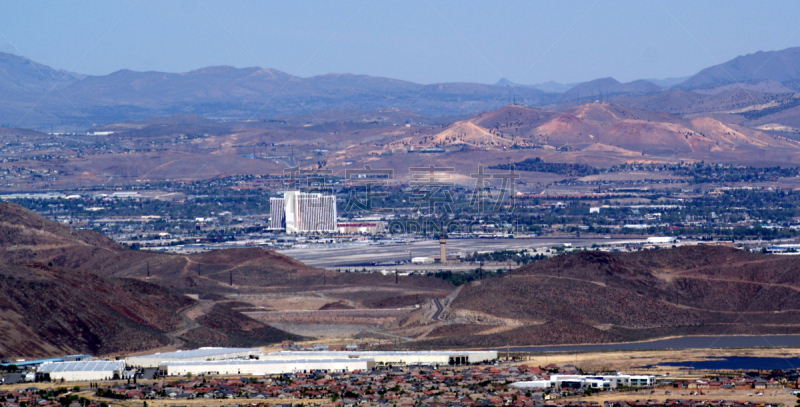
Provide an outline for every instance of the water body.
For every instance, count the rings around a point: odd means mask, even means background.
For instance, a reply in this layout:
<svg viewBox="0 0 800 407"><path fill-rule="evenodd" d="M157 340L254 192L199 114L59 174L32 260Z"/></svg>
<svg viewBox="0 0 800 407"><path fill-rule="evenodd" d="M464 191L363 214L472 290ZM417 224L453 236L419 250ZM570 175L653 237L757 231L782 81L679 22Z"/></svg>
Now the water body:
<svg viewBox="0 0 800 407"><path fill-rule="evenodd" d="M772 370L776 369L785 370L794 369L800 367L800 357L786 358L764 357L726 357L716 360L692 361L670 362L663 362L658 364L658 366L690 367L697 369L724 370ZM642 366L642 368L650 368L654 365Z"/></svg>
<svg viewBox="0 0 800 407"><path fill-rule="evenodd" d="M646 350L681 349L728 348L769 347L800 347L800 335L769 335L767 336L695 336L681 337L644 342L584 345L559 345L524 347L513 347L509 350L516 352L571 352L594 351L625 350Z"/></svg>

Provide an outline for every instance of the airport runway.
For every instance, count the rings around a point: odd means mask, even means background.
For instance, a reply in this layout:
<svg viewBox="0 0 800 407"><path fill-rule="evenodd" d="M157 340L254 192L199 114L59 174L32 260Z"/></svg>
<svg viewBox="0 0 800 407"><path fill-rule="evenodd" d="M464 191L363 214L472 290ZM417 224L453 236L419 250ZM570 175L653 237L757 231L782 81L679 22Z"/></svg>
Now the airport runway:
<svg viewBox="0 0 800 407"><path fill-rule="evenodd" d="M280 253L287 255L311 266L327 268L366 266L376 263L406 261L413 257L439 257L439 240L420 240L422 241L369 243L354 243L279 250ZM595 243L604 245L627 242L640 243L644 239L616 239L588 238L584 239L568 238L561 239L548 237L541 238L468 239L447 239L447 256L454 256L461 252L465 254L480 251L518 250L531 248L552 247L568 243L575 247L590 246Z"/></svg>

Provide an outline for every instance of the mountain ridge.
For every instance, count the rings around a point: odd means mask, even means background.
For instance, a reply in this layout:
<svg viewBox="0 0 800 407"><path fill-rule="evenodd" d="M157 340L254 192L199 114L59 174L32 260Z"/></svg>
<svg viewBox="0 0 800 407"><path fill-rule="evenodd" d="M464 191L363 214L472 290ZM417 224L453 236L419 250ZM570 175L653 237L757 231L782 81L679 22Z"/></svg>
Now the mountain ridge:
<svg viewBox="0 0 800 407"><path fill-rule="evenodd" d="M109 123L182 113L202 115L207 118L234 120L304 115L327 110L355 110L370 111L389 108L397 108L428 116L456 116L494 110L514 99L536 106L568 105L591 99L647 98L674 91L708 91L736 84L747 84L771 93L800 90L800 46L777 51L759 52L741 56L720 64L706 68L677 84L677 78L658 80L659 84L643 79L623 83L609 77L568 85L549 82L533 85L520 85L502 77L495 85L464 82L421 84L399 79L348 73L330 73L306 77L299 77L273 68L255 67L238 68L226 65L203 67L185 72L136 71L123 69L104 75L84 75L57 70L16 55L0 53L0 101L6 108L0 111L0 124L33 127L56 125L87 128ZM678 110L661 102L648 107L673 113Z"/></svg>

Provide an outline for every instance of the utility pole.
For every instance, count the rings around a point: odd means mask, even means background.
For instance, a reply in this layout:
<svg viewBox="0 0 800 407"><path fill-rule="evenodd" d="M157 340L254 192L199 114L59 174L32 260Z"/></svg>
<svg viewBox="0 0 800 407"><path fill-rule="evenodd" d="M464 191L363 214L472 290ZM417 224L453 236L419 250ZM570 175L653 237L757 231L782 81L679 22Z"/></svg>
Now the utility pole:
<svg viewBox="0 0 800 407"><path fill-rule="evenodd" d="M229 276L230 286L232 286L233 285L232 270L229 270Z"/></svg>
<svg viewBox="0 0 800 407"><path fill-rule="evenodd" d="M398 284L398 271L396 267L395 270L395 284Z"/></svg>

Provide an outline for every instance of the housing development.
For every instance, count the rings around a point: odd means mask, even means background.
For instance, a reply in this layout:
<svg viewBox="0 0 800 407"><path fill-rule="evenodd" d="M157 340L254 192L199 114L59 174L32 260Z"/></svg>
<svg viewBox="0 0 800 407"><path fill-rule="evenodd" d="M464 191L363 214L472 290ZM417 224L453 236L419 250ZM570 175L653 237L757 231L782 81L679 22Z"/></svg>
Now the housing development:
<svg viewBox="0 0 800 407"><path fill-rule="evenodd" d="M574 365L536 367L522 361L498 363L496 352L460 352L465 357L475 359L462 365L455 364L458 353L432 352L353 352L345 360L325 359L331 356L328 352L281 352L265 354L257 349L204 348L195 350L129 357L124 361L42 362L37 369L35 387L0 392L3 407L30 405L57 405L80 399L83 404L96 406L142 401L157 405L159 401L181 400L190 403L194 400L203 400L214 405L227 402L249 405L296 404L331 406L412 406L419 405L464 406L598 406L597 402L579 400L588 394L611 394L603 406L689 406L708 405L731 406L745 405L778 406L782 403L753 403L722 399L684 400L680 395L705 396L704 392L741 391L772 393L797 388L800 372L794 369L725 377L721 376L686 380L665 375L627 374L616 372L586 372L580 375ZM257 373L243 370L251 366L276 366L285 363L287 370ZM67 382L77 384L70 394L48 387ZM86 385L85 381L110 383L102 372L115 375L111 384ZM244 371L212 371L217 368L240 369ZM370 366L358 365L362 360L368 360ZM663 399L652 398L657 392ZM143 364L130 371L133 364ZM185 369L192 366L202 370Z"/></svg>

